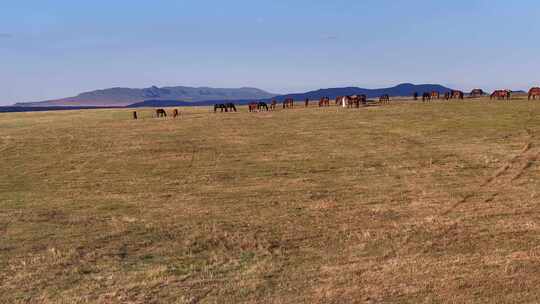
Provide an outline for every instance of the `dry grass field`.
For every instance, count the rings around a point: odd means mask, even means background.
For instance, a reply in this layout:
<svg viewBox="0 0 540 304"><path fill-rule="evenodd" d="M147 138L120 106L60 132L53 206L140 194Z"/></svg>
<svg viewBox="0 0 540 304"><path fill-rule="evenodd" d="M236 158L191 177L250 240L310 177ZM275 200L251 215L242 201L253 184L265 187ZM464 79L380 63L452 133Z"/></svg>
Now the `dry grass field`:
<svg viewBox="0 0 540 304"><path fill-rule="evenodd" d="M529 102L523 99L510 102L482 100L422 103L407 102L356 109L310 107L253 114L242 108L239 113L213 114L206 108L185 108L181 120L151 118L151 109L142 110L139 121L132 120L130 110L94 110L36 113L0 114L0 303L504 303L540 302L540 102Z"/></svg>

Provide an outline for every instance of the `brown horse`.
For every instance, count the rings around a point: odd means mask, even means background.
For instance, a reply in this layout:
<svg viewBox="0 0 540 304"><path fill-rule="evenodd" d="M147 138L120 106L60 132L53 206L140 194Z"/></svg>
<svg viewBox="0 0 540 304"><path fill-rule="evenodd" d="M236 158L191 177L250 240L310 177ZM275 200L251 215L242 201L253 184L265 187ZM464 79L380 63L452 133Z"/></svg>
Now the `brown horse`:
<svg viewBox="0 0 540 304"><path fill-rule="evenodd" d="M163 109L157 109L156 112L156 114L158 118L161 117L167 117L167 114L165 110Z"/></svg>
<svg viewBox="0 0 540 304"><path fill-rule="evenodd" d="M481 89L473 89L470 94L469 96L472 98L476 98L481 97L485 95L485 92Z"/></svg>
<svg viewBox="0 0 540 304"><path fill-rule="evenodd" d="M439 99L440 97L440 93L437 91L432 91L431 94L431 99Z"/></svg>
<svg viewBox="0 0 540 304"><path fill-rule="evenodd" d="M534 87L530 89L528 95L528 99L531 100L531 99L535 100L537 96L540 97L540 87Z"/></svg>
<svg viewBox="0 0 540 304"><path fill-rule="evenodd" d="M305 106L305 107L309 107L309 102L310 102L309 98L306 98L304 102Z"/></svg>
<svg viewBox="0 0 540 304"><path fill-rule="evenodd" d="M353 96L348 96L347 101L347 106L351 108L359 108L360 106L361 98L359 95L355 95Z"/></svg>
<svg viewBox="0 0 540 304"><path fill-rule="evenodd" d="M319 107L326 107L330 105L330 98L328 97L322 97L319 102Z"/></svg>
<svg viewBox="0 0 540 304"><path fill-rule="evenodd" d="M418 96L419 96L418 92L414 92L413 95L413 100L418 100Z"/></svg>
<svg viewBox="0 0 540 304"><path fill-rule="evenodd" d="M456 90L452 90L451 95L451 99L464 99L464 93L462 91Z"/></svg>
<svg viewBox="0 0 540 304"><path fill-rule="evenodd" d="M137 112L135 111L133 111L133 119L136 120L138 119Z"/></svg>
<svg viewBox="0 0 540 304"><path fill-rule="evenodd" d="M288 98L283 101L283 106L284 110L286 108L294 108L294 100L292 98Z"/></svg>
<svg viewBox="0 0 540 304"><path fill-rule="evenodd" d="M423 92L422 100L423 102L430 101L431 101L431 93L425 92L424 94Z"/></svg>
<svg viewBox="0 0 540 304"><path fill-rule="evenodd" d="M274 98L271 103L270 108L272 110L276 110L277 102Z"/></svg>
<svg viewBox="0 0 540 304"><path fill-rule="evenodd" d="M511 91L509 90L495 90L490 96L490 100L496 98L499 100L510 100L511 96Z"/></svg>
<svg viewBox="0 0 540 304"><path fill-rule="evenodd" d="M256 102L252 102L248 104L248 106L249 112L256 112L258 109L258 103Z"/></svg>
<svg viewBox="0 0 540 304"><path fill-rule="evenodd" d="M173 118L177 118L180 114L178 110L179 109L174 109L173 112Z"/></svg>
<svg viewBox="0 0 540 304"><path fill-rule="evenodd" d="M390 96L387 94L383 94L385 95L380 96L379 101L380 103L385 104L390 102Z"/></svg>

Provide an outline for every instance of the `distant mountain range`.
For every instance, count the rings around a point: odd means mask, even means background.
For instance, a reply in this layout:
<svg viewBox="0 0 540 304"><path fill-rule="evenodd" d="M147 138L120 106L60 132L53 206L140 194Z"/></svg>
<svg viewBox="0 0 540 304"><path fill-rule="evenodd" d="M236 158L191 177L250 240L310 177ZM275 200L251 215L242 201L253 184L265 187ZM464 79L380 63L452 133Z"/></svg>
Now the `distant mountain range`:
<svg viewBox="0 0 540 304"><path fill-rule="evenodd" d="M415 92L419 93L437 91L443 94L446 92L451 91L452 89L436 84L426 84L416 85L408 83L404 83L393 87L377 89L369 89L354 87L337 88L321 89L304 93L289 94L276 97L279 101L288 98L292 98L295 100L304 100L308 97L310 100L319 99L322 97L328 97L332 99L341 96L360 95L365 94L369 98L375 98L387 94L390 96L412 96Z"/></svg>
<svg viewBox="0 0 540 304"><path fill-rule="evenodd" d="M364 94L371 98L376 98L385 94L392 96L410 96L415 92L419 93L435 91L443 93L452 89L436 84L425 84L417 85L405 83L390 88L372 89L353 87L321 89L304 93L277 95L255 88L247 88L229 89L202 87L197 88L180 86L159 88L154 86L146 89L114 88L83 93L77 96L55 100L15 104L15 106L22 107L74 106L81 107L95 106L100 107L106 106L115 107L122 106L139 107L193 106L202 106L225 102L234 102L238 104L245 104L252 101L267 101L274 99L281 101L287 98L292 98L296 100L317 100L326 96L332 98L339 96Z"/></svg>
<svg viewBox="0 0 540 304"><path fill-rule="evenodd" d="M233 89L202 87L187 87L183 86L171 87L165 87L159 88L154 86L144 89L122 88L113 88L82 93L74 97L62 98L62 99L23 103L18 103L14 106L42 107L55 106L125 106L150 100L174 100L188 102L197 102L213 100L226 100L230 101L248 99L259 99L270 98L276 95L254 88L241 88Z"/></svg>

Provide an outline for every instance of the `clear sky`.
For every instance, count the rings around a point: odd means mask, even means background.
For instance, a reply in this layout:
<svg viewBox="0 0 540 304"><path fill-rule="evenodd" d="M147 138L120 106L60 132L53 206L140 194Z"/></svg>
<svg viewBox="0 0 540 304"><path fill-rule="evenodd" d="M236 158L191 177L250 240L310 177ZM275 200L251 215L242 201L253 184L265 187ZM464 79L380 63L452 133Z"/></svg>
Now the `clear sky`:
<svg viewBox="0 0 540 304"><path fill-rule="evenodd" d="M253 86L277 93L299 92L324 87L348 86L375 87L390 86L401 82L438 83L464 89L479 87L489 90L496 88L526 89L532 85L540 85L540 2L536 0L332 0L227 0L90 0L0 0L0 105L71 96L84 91L118 86L137 87L176 85L225 87Z"/></svg>

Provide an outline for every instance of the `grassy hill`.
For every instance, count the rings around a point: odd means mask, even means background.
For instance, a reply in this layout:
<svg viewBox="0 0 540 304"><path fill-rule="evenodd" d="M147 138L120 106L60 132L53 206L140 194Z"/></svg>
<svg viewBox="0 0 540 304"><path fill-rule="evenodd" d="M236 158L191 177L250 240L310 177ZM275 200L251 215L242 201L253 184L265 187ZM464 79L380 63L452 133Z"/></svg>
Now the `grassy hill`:
<svg viewBox="0 0 540 304"><path fill-rule="evenodd" d="M140 109L138 121L131 120L131 110L119 109L0 114L0 203L0 299L7 303L80 303L85 302L130 303L343 303L347 302L452 303L535 302L540 296L540 224L540 103L522 100L489 102L485 99L465 102L401 103L357 109L311 107L251 114L243 107L239 113L213 114L206 108L182 109L182 119L153 119L151 109Z"/></svg>

